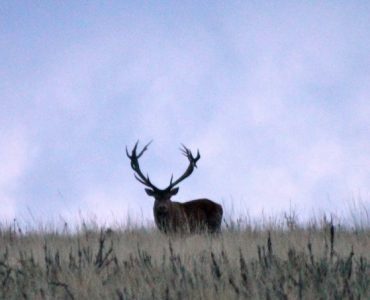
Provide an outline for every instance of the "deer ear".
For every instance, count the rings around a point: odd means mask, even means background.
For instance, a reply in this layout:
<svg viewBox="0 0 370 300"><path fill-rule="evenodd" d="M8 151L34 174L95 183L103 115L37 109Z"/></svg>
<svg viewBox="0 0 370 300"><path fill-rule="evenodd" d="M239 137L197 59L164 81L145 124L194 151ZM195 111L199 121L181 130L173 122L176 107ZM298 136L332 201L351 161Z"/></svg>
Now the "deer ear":
<svg viewBox="0 0 370 300"><path fill-rule="evenodd" d="M175 188L170 191L171 196L176 195L178 193L179 189L178 187Z"/></svg>
<svg viewBox="0 0 370 300"><path fill-rule="evenodd" d="M154 191L151 189L146 188L145 190L147 194L147 195L152 196L154 196Z"/></svg>

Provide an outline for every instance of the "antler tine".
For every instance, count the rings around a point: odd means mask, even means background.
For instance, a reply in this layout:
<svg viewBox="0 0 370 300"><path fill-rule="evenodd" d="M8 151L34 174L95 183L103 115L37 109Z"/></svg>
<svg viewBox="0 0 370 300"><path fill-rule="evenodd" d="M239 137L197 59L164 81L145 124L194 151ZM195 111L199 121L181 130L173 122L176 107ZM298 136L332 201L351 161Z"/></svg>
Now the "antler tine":
<svg viewBox="0 0 370 300"><path fill-rule="evenodd" d="M201 157L200 154L199 149L197 149L197 155L195 159L195 168L196 166L197 168L196 163L200 158Z"/></svg>
<svg viewBox="0 0 370 300"><path fill-rule="evenodd" d="M170 190L177 185L182 181L191 175L194 169L194 167L197 167L196 163L200 158L200 154L198 149L197 154L198 155L194 158L192 154L190 149L189 149L184 145L182 143L182 148L180 148L181 152L187 157L189 161L189 165L188 167L182 176L180 176L174 183L173 180L173 174L171 177L170 183L168 187L165 189Z"/></svg>
<svg viewBox="0 0 370 300"><path fill-rule="evenodd" d="M189 150L190 149L186 148L187 147L183 144L181 144L182 148L179 148L180 150L183 154L184 155L186 156Z"/></svg>
<svg viewBox="0 0 370 300"><path fill-rule="evenodd" d="M148 147L153 141L152 139L150 142L146 144L142 150L138 155L137 158L140 158L144 152L148 149ZM135 149L136 151L136 147L137 145L135 145ZM136 143L138 144L138 142Z"/></svg>
<svg viewBox="0 0 370 300"><path fill-rule="evenodd" d="M186 147L186 146L182 144L182 147L184 148L180 148L180 149L185 157L186 156L189 160L194 166L194 167L198 167L195 165L200 158L199 148L197 151L197 156L194 158L190 149Z"/></svg>
<svg viewBox="0 0 370 300"><path fill-rule="evenodd" d="M126 153L127 157L131 159L131 155L130 157L127 146L126 147Z"/></svg>
<svg viewBox="0 0 370 300"><path fill-rule="evenodd" d="M144 152L148 149L148 146L154 141L152 140L143 147L142 151L138 154L136 154L137 147L139 143L139 139L135 144L135 145L132 151L131 155L130 156L126 145L126 155L131 159L133 157L140 158Z"/></svg>
<svg viewBox="0 0 370 300"><path fill-rule="evenodd" d="M140 177L138 175L134 174L135 178L141 183L149 187L153 187L152 186L151 182L148 176L145 179L145 181Z"/></svg>
<svg viewBox="0 0 370 300"><path fill-rule="evenodd" d="M136 156L136 151L139 141L139 139L135 144L135 145L131 152L131 154L130 156L128 149L126 144L126 154L130 160L134 157Z"/></svg>

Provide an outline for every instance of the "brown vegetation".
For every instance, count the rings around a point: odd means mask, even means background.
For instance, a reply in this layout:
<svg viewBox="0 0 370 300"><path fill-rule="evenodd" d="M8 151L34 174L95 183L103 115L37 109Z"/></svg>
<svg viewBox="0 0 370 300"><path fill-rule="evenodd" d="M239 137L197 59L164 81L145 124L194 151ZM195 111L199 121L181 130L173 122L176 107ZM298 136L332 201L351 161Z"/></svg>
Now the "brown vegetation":
<svg viewBox="0 0 370 300"><path fill-rule="evenodd" d="M241 226L230 224L218 235L196 234L184 236L164 235L154 228L118 228L111 230L83 227L75 233L69 232L68 228L60 232L37 231L25 233L13 227L0 229L0 299L370 299L370 229L352 230L329 224L284 228L273 225L253 228L249 225Z"/></svg>

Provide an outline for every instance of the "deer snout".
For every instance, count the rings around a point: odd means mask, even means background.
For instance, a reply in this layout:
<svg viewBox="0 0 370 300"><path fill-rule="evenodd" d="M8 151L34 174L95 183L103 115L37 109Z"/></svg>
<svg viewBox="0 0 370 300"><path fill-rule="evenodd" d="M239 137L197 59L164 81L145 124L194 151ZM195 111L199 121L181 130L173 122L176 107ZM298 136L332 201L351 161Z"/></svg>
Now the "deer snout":
<svg viewBox="0 0 370 300"><path fill-rule="evenodd" d="M158 216L164 217L162 216L167 216L169 212L168 207L164 206L160 206L158 207L157 208L157 212Z"/></svg>

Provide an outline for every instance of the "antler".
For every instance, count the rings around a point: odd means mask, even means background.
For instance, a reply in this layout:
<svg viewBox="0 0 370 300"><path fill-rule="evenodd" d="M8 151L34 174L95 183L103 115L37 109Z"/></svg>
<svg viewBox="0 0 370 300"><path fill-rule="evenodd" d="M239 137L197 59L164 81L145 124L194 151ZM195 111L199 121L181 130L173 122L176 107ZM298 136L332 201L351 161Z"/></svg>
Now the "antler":
<svg viewBox="0 0 370 300"><path fill-rule="evenodd" d="M151 141L145 145L141 152L138 155L136 152L139 141L137 141L130 155L126 145L126 153L131 162L131 166L133 170L134 170L136 174L134 174L135 178L141 183L150 188L154 190L158 190L158 188L152 184L150 180L148 175L146 176L144 175L140 169L139 162L138 160L142 155L148 148L148 146L153 142Z"/></svg>
<svg viewBox="0 0 370 300"><path fill-rule="evenodd" d="M182 144L182 148L180 148L180 149L184 155L188 158L189 162L189 166L188 167L182 176L180 176L177 180L173 182L173 174L171 177L170 184L166 189L166 190L170 190L172 189L182 181L191 175L194 169L194 167L197 167L196 163L200 158L200 154L198 149L197 154L198 155L194 158L191 152L186 146Z"/></svg>

